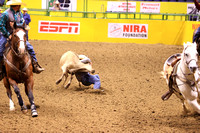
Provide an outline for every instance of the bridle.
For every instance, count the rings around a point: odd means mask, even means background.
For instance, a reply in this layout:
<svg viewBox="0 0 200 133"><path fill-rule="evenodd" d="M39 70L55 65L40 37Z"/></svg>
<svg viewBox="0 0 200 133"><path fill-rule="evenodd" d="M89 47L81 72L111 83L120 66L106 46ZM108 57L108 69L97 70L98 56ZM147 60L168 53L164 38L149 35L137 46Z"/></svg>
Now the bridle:
<svg viewBox="0 0 200 133"><path fill-rule="evenodd" d="M26 54L28 57L28 61L22 69L20 70L7 59L6 56L7 55L9 50L6 50L8 51L4 54L3 55L5 63L6 63L13 69L17 72L19 73L17 74L21 73L25 75L27 74L25 72L26 70L31 63L31 58L26 49L25 48L25 52L22 54L18 54L20 53L16 52L16 50L12 47L18 45L18 43L22 41L26 47L25 43L26 45L26 40L19 40L14 43L15 44L11 44L12 42L12 40L9 40L10 49L11 49L13 54L19 58L23 58ZM10 38L13 39L13 38L14 37Z"/></svg>
<svg viewBox="0 0 200 133"><path fill-rule="evenodd" d="M12 44L10 47L12 51L17 57L22 58L23 56L27 54L26 48L25 51L23 54L20 54L17 52L16 51L13 47ZM26 42L27 41L22 40L18 40L18 41L14 43L14 47L15 46L20 42L22 42L20 41L24 42L25 47L26 45L25 46Z"/></svg>

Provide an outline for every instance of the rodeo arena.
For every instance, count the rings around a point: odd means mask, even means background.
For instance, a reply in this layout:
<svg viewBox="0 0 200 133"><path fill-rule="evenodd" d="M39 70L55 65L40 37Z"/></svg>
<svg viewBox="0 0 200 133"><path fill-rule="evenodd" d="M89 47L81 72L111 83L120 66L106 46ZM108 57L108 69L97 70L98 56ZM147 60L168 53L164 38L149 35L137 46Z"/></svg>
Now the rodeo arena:
<svg viewBox="0 0 200 133"><path fill-rule="evenodd" d="M19 132L47 133L52 132L87 133L164 133L200 133L200 64L198 61L200 53L200 1L196 0L0 0L0 122L0 133Z"/></svg>

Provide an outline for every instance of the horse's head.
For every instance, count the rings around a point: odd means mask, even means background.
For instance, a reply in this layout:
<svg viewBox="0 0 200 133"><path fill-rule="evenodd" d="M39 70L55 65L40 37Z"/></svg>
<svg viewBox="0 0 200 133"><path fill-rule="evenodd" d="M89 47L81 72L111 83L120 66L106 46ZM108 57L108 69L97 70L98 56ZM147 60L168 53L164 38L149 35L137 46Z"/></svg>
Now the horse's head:
<svg viewBox="0 0 200 133"><path fill-rule="evenodd" d="M25 24L24 24L21 26L17 26L15 22L13 28L13 32L11 40L11 46L16 54L21 55L25 53L26 45L26 33L24 28L25 26Z"/></svg>
<svg viewBox="0 0 200 133"><path fill-rule="evenodd" d="M197 70L198 66L197 64L198 60L198 55L199 57L196 47L197 44L196 43L186 42L188 43L184 43L184 48L182 58L185 63L191 72L193 73Z"/></svg>

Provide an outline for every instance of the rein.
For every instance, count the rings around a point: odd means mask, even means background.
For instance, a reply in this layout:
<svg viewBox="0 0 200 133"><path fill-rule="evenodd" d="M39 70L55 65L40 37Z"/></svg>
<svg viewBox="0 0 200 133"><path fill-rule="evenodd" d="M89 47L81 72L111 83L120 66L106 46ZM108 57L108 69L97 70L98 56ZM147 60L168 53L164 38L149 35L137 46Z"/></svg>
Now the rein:
<svg viewBox="0 0 200 133"><path fill-rule="evenodd" d="M25 53L20 55L14 50L12 46L10 46L10 47L12 51L17 57L22 58L22 56L23 56L28 53L26 51ZM25 41L23 40L19 40L13 45L15 45L20 42L23 41L25 45Z"/></svg>
<svg viewBox="0 0 200 133"><path fill-rule="evenodd" d="M26 52L23 54L19 55L13 48L10 41L9 40L10 45L10 49L11 49L13 54L15 54L15 56L19 57L17 58L22 58L23 56L28 55L28 59L29 59L25 66L24 65L23 69L20 70L14 65L6 58L5 54L7 55L7 54L9 50L6 50L8 51L4 54L3 53L4 60L10 67L16 71L16 72L21 73L25 75L27 74L25 72L28 67L31 63L31 59L29 54ZM21 41L23 41L25 44L25 41L23 40L17 40L19 41L15 42L15 45Z"/></svg>
<svg viewBox="0 0 200 133"><path fill-rule="evenodd" d="M183 72L180 66L180 69L183 75L185 76L185 78L180 76L176 73L174 74L172 75L176 77L183 82L189 85L191 89L191 90L196 91L192 89L192 86L195 86L197 90L198 96L200 99L200 95L198 87L197 81L199 81L199 78L196 82L194 73L189 73L187 74L183 73ZM192 75L194 79L194 81L188 80L186 77L188 75ZM176 72L177 72L177 66L179 65L180 61L179 61L176 66ZM191 61L192 60L188 61L191 62ZM175 82L177 85L176 81ZM179 86L178 84L177 86Z"/></svg>
<svg viewBox="0 0 200 133"><path fill-rule="evenodd" d="M14 65L9 61L8 60L5 55L3 55L4 59L5 62L12 68L16 71L16 72L21 73L25 75L27 74L25 72L28 67L31 63L30 55L28 54L27 53L29 60L28 61L22 70L20 70Z"/></svg>

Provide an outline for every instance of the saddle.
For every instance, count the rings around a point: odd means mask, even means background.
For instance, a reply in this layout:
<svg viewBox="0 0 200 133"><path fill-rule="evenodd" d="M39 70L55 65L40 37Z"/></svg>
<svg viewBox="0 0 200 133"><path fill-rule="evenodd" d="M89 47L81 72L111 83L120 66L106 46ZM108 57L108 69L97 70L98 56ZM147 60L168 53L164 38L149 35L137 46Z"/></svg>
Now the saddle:
<svg viewBox="0 0 200 133"><path fill-rule="evenodd" d="M167 61L167 65L165 67L165 72L164 72L166 76L167 80L168 78L168 83L169 91L168 91L160 98L164 101L169 99L174 92L176 92L176 94L179 94L175 87L173 86L176 86L176 83L174 83L175 79L174 73L176 73L176 69L179 61L180 61L181 57L181 54L176 54L171 56L170 56Z"/></svg>

